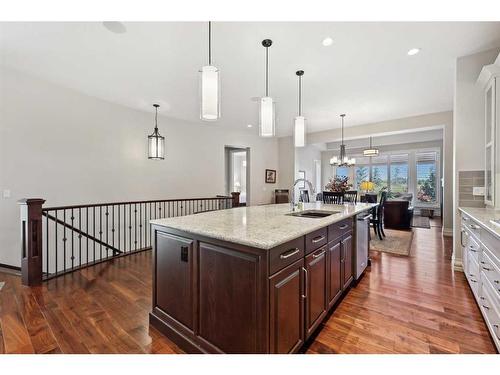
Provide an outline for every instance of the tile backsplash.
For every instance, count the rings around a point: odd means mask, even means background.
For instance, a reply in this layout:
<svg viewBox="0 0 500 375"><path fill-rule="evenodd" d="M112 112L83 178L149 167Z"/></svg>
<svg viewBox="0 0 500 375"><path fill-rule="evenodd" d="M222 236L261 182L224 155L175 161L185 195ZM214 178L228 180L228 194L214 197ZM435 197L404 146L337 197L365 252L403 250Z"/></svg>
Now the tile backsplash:
<svg viewBox="0 0 500 375"><path fill-rule="evenodd" d="M473 196L473 187L485 187L484 174L484 170L480 171L459 171L459 179L458 183L459 191L459 206L464 207L477 207L481 208L485 207L484 196Z"/></svg>

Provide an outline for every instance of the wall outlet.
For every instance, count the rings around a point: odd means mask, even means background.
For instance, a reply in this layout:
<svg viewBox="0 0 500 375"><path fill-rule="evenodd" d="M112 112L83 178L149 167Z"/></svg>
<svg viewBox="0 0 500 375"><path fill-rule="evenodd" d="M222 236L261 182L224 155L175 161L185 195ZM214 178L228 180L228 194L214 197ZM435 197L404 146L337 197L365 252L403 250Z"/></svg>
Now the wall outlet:
<svg viewBox="0 0 500 375"><path fill-rule="evenodd" d="M476 196L484 196L485 194L485 188L483 187L473 187L473 195Z"/></svg>
<svg viewBox="0 0 500 375"><path fill-rule="evenodd" d="M3 198L6 199L10 198L11 196L11 191L7 189L4 189L3 192Z"/></svg>

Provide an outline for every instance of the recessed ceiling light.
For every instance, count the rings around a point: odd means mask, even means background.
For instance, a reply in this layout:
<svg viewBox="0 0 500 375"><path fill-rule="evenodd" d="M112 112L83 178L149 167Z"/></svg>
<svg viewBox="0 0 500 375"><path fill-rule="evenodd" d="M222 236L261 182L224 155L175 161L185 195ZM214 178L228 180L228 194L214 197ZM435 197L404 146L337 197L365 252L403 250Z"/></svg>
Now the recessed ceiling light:
<svg viewBox="0 0 500 375"><path fill-rule="evenodd" d="M322 42L323 46L328 46L332 45L333 41L334 40L330 37L326 37Z"/></svg>
<svg viewBox="0 0 500 375"><path fill-rule="evenodd" d="M248 128L252 128L254 126L252 124L248 124L247 126Z"/></svg>
<svg viewBox="0 0 500 375"><path fill-rule="evenodd" d="M410 57L411 56L418 54L420 52L420 48L414 48L410 49L407 53Z"/></svg>
<svg viewBox="0 0 500 375"><path fill-rule="evenodd" d="M117 34L122 34L126 32L126 28L124 24L122 22L110 21L104 21L106 22L102 22L103 26L110 31Z"/></svg>

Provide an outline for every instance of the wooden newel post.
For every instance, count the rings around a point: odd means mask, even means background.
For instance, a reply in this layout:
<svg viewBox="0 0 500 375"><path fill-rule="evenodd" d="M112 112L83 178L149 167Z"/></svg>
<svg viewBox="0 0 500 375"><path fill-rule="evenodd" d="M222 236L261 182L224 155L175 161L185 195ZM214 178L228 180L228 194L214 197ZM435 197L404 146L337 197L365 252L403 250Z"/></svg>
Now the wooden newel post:
<svg viewBox="0 0 500 375"><path fill-rule="evenodd" d="M239 207L240 201L240 192L231 192L232 200L232 207Z"/></svg>
<svg viewBox="0 0 500 375"><path fill-rule="evenodd" d="M30 286L40 284L42 280L42 206L45 200L41 199L23 199L18 202L20 206L21 236L21 276L22 284Z"/></svg>

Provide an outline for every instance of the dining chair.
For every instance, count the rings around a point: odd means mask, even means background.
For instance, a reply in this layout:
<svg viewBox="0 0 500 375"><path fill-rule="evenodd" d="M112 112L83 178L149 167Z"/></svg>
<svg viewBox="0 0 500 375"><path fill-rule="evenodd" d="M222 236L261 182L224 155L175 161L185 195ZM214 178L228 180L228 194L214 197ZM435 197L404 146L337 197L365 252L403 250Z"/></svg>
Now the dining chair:
<svg viewBox="0 0 500 375"><path fill-rule="evenodd" d="M387 191L383 191L381 194L379 205L372 210L372 216L370 220L370 224L372 224L374 229L375 235L378 235L379 239L383 241L383 237L386 237L385 233L383 229L384 213L384 207L387 197Z"/></svg>
<svg viewBox="0 0 500 375"><path fill-rule="evenodd" d="M344 193L338 192L323 192L323 203L328 204L343 204L343 199Z"/></svg>
<svg viewBox="0 0 500 375"><path fill-rule="evenodd" d="M349 191L345 192L344 197L344 202L348 202L356 204L357 202L357 195L358 197L357 191L353 190L355 191Z"/></svg>

